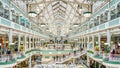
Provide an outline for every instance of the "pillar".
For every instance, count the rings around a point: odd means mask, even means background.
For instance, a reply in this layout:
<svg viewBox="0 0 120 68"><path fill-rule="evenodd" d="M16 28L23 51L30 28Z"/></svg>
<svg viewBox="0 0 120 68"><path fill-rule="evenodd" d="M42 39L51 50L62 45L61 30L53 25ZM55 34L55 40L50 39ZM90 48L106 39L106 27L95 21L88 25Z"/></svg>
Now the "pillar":
<svg viewBox="0 0 120 68"><path fill-rule="evenodd" d="M31 61L31 55L29 59L29 65L28 63L29 67L30 68L31 68L31 64L32 66Z"/></svg>
<svg viewBox="0 0 120 68"><path fill-rule="evenodd" d="M86 46L86 37L84 35L84 49Z"/></svg>
<svg viewBox="0 0 120 68"><path fill-rule="evenodd" d="M13 41L12 36L12 32L13 34L12 29L9 29L9 35L8 33L9 41L9 45L12 44L12 39Z"/></svg>
<svg viewBox="0 0 120 68"><path fill-rule="evenodd" d="M82 49L83 47L83 36L82 38Z"/></svg>
<svg viewBox="0 0 120 68"><path fill-rule="evenodd" d="M107 30L107 42L110 47L111 38L111 35L110 30Z"/></svg>
<svg viewBox="0 0 120 68"><path fill-rule="evenodd" d="M35 39L33 35L32 45L32 49L36 48L34 46L34 44L35 40L33 39Z"/></svg>
<svg viewBox="0 0 120 68"><path fill-rule="evenodd" d="M27 41L26 43L27 38L25 34L24 39L24 43L25 49L25 53L27 48L26 49L27 44L26 46Z"/></svg>
<svg viewBox="0 0 120 68"><path fill-rule="evenodd" d="M87 42L87 51L89 48L89 39L90 41L89 36L87 36L88 41Z"/></svg>
<svg viewBox="0 0 120 68"><path fill-rule="evenodd" d="M10 15L9 14L9 18L12 22L12 13L11 9L9 9Z"/></svg>
<svg viewBox="0 0 120 68"><path fill-rule="evenodd" d="M94 51L94 35L92 35L92 37L93 49Z"/></svg>
<svg viewBox="0 0 120 68"><path fill-rule="evenodd" d="M108 14L107 18L108 16L108 22L111 18L110 11L112 10L110 10L109 9ZM109 5L109 4L108 3L108 5Z"/></svg>
<svg viewBox="0 0 120 68"><path fill-rule="evenodd" d="M73 58L73 64L76 64L76 58Z"/></svg>
<svg viewBox="0 0 120 68"><path fill-rule="evenodd" d="M20 50L20 46L21 42L20 44L21 40L21 35L19 33L18 38L18 53Z"/></svg>
<svg viewBox="0 0 120 68"><path fill-rule="evenodd" d="M88 68L90 66L90 62L88 54L87 55L87 62Z"/></svg>

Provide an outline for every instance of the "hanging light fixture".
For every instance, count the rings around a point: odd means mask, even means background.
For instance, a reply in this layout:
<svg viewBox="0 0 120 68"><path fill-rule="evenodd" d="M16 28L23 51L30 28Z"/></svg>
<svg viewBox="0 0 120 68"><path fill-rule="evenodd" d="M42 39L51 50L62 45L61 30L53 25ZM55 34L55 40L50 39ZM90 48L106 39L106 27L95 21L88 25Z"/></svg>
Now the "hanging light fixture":
<svg viewBox="0 0 120 68"><path fill-rule="evenodd" d="M90 7L88 4L88 11L87 11L82 14L86 17L90 17L92 13L92 4ZM89 8L91 8L91 11L89 11Z"/></svg>
<svg viewBox="0 0 120 68"><path fill-rule="evenodd" d="M85 12L83 13L85 17L90 17L92 13L88 11L89 12Z"/></svg>
<svg viewBox="0 0 120 68"><path fill-rule="evenodd" d="M29 16L32 17L36 17L37 15L37 14L34 9L33 10L30 4L30 11L28 13Z"/></svg>
<svg viewBox="0 0 120 68"><path fill-rule="evenodd" d="M76 27L80 24L77 23L74 23L73 26Z"/></svg>
<svg viewBox="0 0 120 68"><path fill-rule="evenodd" d="M45 23L41 23L41 27L44 27L45 25Z"/></svg>
<svg viewBox="0 0 120 68"><path fill-rule="evenodd" d="M31 17L36 17L37 15L37 13L33 11L30 11L28 15Z"/></svg>

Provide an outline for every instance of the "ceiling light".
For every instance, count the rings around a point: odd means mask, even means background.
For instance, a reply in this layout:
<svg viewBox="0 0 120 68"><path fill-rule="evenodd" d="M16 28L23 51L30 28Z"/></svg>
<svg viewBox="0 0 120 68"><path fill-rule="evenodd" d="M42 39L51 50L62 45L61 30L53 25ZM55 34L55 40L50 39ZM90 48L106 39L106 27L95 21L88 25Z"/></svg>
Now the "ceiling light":
<svg viewBox="0 0 120 68"><path fill-rule="evenodd" d="M44 27L45 25L45 23L41 23L41 27Z"/></svg>
<svg viewBox="0 0 120 68"><path fill-rule="evenodd" d="M82 7L80 7L79 12L82 12L83 8L82 10Z"/></svg>
<svg viewBox="0 0 120 68"><path fill-rule="evenodd" d="M70 28L69 31L72 31L72 28Z"/></svg>
<svg viewBox="0 0 120 68"><path fill-rule="evenodd" d="M49 54L52 54L52 52L49 52Z"/></svg>
<svg viewBox="0 0 120 68"><path fill-rule="evenodd" d="M49 31L49 28L47 28L46 31Z"/></svg>
<svg viewBox="0 0 120 68"><path fill-rule="evenodd" d="M30 11L28 15L31 17L36 17L37 15L37 13L33 11Z"/></svg>
<svg viewBox="0 0 120 68"><path fill-rule="evenodd" d="M89 12L85 12L83 13L85 17L90 17L92 13L88 11Z"/></svg>
<svg viewBox="0 0 120 68"><path fill-rule="evenodd" d="M73 23L75 24L72 26L76 27L80 24L76 23Z"/></svg>

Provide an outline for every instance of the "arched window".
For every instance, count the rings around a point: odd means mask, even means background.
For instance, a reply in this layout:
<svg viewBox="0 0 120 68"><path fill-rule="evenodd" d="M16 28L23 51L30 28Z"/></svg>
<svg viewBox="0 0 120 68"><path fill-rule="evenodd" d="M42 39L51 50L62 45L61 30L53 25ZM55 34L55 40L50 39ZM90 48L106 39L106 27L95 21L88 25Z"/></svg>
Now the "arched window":
<svg viewBox="0 0 120 68"><path fill-rule="evenodd" d="M2 2L0 0L0 16L3 17L4 10Z"/></svg>
<svg viewBox="0 0 120 68"><path fill-rule="evenodd" d="M94 24L92 23L94 22L90 22L90 26L89 24L90 28L92 28Z"/></svg>
<svg viewBox="0 0 120 68"><path fill-rule="evenodd" d="M14 9L11 10L12 14L12 21L15 22L16 22L16 18L15 11Z"/></svg>
<svg viewBox="0 0 120 68"><path fill-rule="evenodd" d="M100 24L104 23L103 18L103 14L101 14L100 17Z"/></svg>
<svg viewBox="0 0 120 68"><path fill-rule="evenodd" d="M108 20L108 11L105 11L104 15L103 13L103 23L106 23Z"/></svg>
<svg viewBox="0 0 120 68"><path fill-rule="evenodd" d="M117 8L117 17L120 17L120 3L118 3Z"/></svg>
<svg viewBox="0 0 120 68"><path fill-rule="evenodd" d="M110 12L111 18L111 20L115 19L117 16L117 9L114 7L113 7Z"/></svg>
<svg viewBox="0 0 120 68"><path fill-rule="evenodd" d="M16 23L19 23L19 15L20 14L16 13Z"/></svg>
<svg viewBox="0 0 120 68"><path fill-rule="evenodd" d="M99 25L99 16L97 16L94 20L94 24L95 26Z"/></svg>
<svg viewBox="0 0 120 68"><path fill-rule="evenodd" d="M4 16L3 17L7 19L9 19L9 8L6 4L4 7Z"/></svg>

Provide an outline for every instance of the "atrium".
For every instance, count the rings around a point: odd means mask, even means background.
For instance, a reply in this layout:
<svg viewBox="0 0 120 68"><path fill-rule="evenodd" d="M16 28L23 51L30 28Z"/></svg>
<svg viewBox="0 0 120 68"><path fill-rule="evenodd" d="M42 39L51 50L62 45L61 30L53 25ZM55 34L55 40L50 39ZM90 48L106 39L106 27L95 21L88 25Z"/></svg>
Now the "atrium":
<svg viewBox="0 0 120 68"><path fill-rule="evenodd" d="M120 17L119 19L120 13L120 0L0 0L0 68L120 68Z"/></svg>

